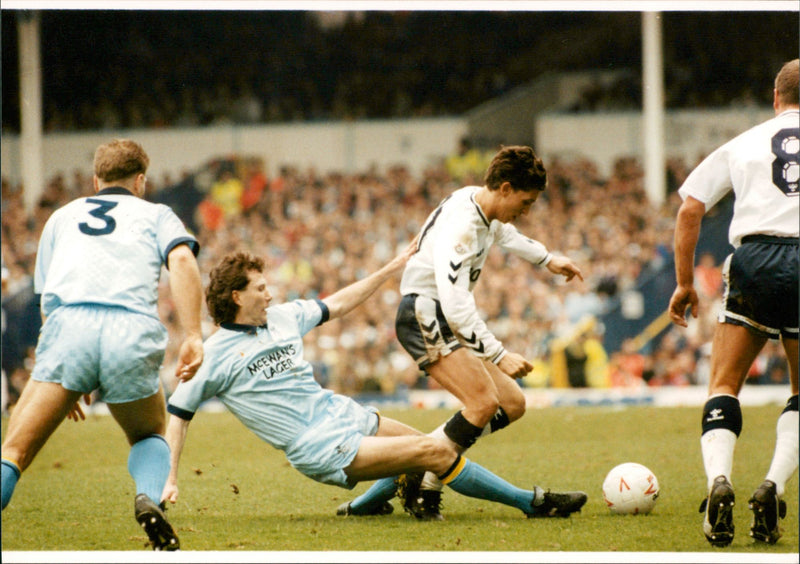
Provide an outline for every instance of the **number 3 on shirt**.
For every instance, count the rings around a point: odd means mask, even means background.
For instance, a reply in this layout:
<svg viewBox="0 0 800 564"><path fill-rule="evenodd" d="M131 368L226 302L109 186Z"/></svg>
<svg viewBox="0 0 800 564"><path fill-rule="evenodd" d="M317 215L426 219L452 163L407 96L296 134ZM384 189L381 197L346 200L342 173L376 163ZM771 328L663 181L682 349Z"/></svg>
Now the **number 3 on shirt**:
<svg viewBox="0 0 800 564"><path fill-rule="evenodd" d="M93 236L106 235L114 231L116 227L116 222L114 218L107 213L119 204L116 202L111 202L103 200L91 198L87 198L86 202L98 206L89 211L89 215L100 220L105 224L101 227L93 227L85 222L79 223L79 228L82 233Z"/></svg>
<svg viewBox="0 0 800 564"><path fill-rule="evenodd" d="M800 140L796 129L787 128L779 130L772 138L772 153L777 157L772 163L772 178L775 185L788 196L798 196L798 181L800 177Z"/></svg>

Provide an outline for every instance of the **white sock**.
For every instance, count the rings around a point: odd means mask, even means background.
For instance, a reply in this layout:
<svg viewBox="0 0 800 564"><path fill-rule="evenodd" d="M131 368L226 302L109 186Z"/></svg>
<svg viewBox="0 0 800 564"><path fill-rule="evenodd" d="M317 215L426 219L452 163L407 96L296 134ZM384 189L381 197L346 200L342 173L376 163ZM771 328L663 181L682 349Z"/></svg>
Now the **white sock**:
<svg viewBox="0 0 800 564"><path fill-rule="evenodd" d="M720 475L724 475L732 483L731 477L734 451L737 439L736 434L727 429L717 428L708 431L701 436L701 447L704 465L707 477L707 485L709 492L715 478Z"/></svg>
<svg viewBox="0 0 800 564"><path fill-rule="evenodd" d="M781 497L785 490L785 485L797 469L798 465L799 436L798 425L799 420L797 411L786 411L779 417L776 427L776 442L774 456L769 470L766 476L766 480L771 480L776 484L777 494Z"/></svg>
<svg viewBox="0 0 800 564"><path fill-rule="evenodd" d="M434 490L441 491L444 486L435 473L428 471L425 474L421 483L420 489L425 490ZM461 455L466 449L454 442L445 434L444 430L446 423L444 423L430 433L429 436L444 440L450 444Z"/></svg>

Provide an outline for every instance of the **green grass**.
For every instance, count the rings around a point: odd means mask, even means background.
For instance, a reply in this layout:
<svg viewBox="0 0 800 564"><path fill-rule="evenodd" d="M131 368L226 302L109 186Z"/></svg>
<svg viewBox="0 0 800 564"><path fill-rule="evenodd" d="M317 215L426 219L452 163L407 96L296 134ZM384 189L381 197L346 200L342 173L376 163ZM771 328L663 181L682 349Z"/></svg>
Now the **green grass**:
<svg viewBox="0 0 800 564"><path fill-rule="evenodd" d="M395 513L386 517L336 518L335 507L368 489L369 483L359 484L353 492L311 481L290 467L281 453L261 442L228 413L199 413L191 425L181 467L179 502L167 514L177 529L184 551L378 551L653 552L782 555L798 555L798 482L796 474L787 486L788 513L782 538L776 546L755 545L748 536L750 520L747 500L766 472L772 454L776 418L782 406L744 407L744 430L737 444L733 481L738 496L735 511L736 537L731 547L716 550L704 539L698 507L706 489L699 446L700 408L631 407L619 409L593 407L533 409L507 430L480 440L467 456L517 485L528 489L535 484L556 490L583 489L590 497L582 512L569 519L528 520L516 509L444 491L444 523L417 522L403 512L395 499ZM145 549L146 538L133 518L133 483L126 470L128 448L121 432L109 416L91 416L83 423L64 422L20 480L10 505L2 514L2 551L124 551ZM600 488L605 475L616 463L638 461L656 472L662 493L651 515L614 517L605 506ZM383 412L428 432L452 413L444 410L387 410Z"/></svg>

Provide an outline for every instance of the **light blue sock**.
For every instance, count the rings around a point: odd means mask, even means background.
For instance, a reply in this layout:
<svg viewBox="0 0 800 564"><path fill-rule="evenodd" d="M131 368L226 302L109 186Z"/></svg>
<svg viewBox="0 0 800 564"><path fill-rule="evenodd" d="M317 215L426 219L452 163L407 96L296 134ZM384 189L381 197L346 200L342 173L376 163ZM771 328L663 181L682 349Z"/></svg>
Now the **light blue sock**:
<svg viewBox="0 0 800 564"><path fill-rule="evenodd" d="M467 496L497 502L517 508L530 514L534 497L534 491L521 489L511 484L479 465L461 456L463 467L459 472L457 467L449 472L450 475L458 471L454 478L447 476L440 477L444 483L457 492ZM454 466L459 465L458 460Z"/></svg>
<svg viewBox="0 0 800 564"><path fill-rule="evenodd" d="M134 444L131 448L128 461L128 469L136 484L136 494L143 493L147 495L157 504L161 502L161 497L170 469L170 450L166 441L162 436L153 434Z"/></svg>
<svg viewBox="0 0 800 564"><path fill-rule="evenodd" d="M363 494L354 499L350 504L350 508L351 514L359 515L360 514L371 514L373 510L385 502L393 498L397 488L394 477L379 479Z"/></svg>
<svg viewBox="0 0 800 564"><path fill-rule="evenodd" d="M4 510L10 501L16 485L21 473L17 465L8 460L4 459L2 461L2 481L1 485L2 495L2 509Z"/></svg>

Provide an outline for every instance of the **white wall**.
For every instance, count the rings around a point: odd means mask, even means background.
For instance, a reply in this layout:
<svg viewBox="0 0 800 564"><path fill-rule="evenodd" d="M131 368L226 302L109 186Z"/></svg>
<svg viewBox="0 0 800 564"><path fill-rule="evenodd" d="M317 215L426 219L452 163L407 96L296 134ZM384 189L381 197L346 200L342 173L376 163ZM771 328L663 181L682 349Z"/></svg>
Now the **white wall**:
<svg viewBox="0 0 800 564"><path fill-rule="evenodd" d="M459 118L427 118L423 119L255 126L230 126L182 129L113 131L85 133L46 134L43 143L44 178L49 179L59 171L68 175L77 168L91 173L93 152L97 145L115 136L131 137L142 143L151 158L150 174L155 180L169 172L174 178L183 170L195 169L212 158L232 154L262 156L270 174L275 174L281 165L290 164L303 168L314 167L321 172L336 170L347 172L365 170L374 164L382 169L401 162L416 173L454 150L460 137L467 133L467 121ZM536 150L546 161L556 155L582 155L595 161L603 174L608 174L615 160L622 156L642 156L642 113L632 112L589 114L544 114L535 120ZM748 109L675 111L667 113L665 120L665 155L683 157L688 165L693 165L697 159L752 126L773 116L770 108ZM0 141L2 175L13 182L20 181L19 136L3 135ZM30 203L36 200L36 190L26 195Z"/></svg>
<svg viewBox="0 0 800 564"><path fill-rule="evenodd" d="M233 154L261 156L266 164L268 174L275 174L281 165L290 164L304 168L313 166L321 172L332 170L347 172L365 170L374 165L382 169L401 162L416 173L454 151L459 138L466 133L466 121L459 118L427 118L421 119L254 126L231 126L154 130L149 129L79 133L53 133L43 136L43 179L49 179L59 172L69 175L77 168L91 174L94 149L112 137L129 137L141 143L151 158L149 173L156 180L167 172L176 178L181 171L195 169L212 158ZM0 140L0 159L3 177L15 183L21 180L20 142L18 136L4 134ZM26 200L30 207L39 191L26 191Z"/></svg>
<svg viewBox="0 0 800 564"><path fill-rule="evenodd" d="M627 156L643 157L642 115L639 111L592 114L548 114L539 116L536 122L536 148L546 161L556 155L574 154L588 157L597 163L601 173L608 174L617 158ZM673 111L666 113L664 126L665 158L682 157L689 166L695 165L699 156L703 156L747 129L774 116L772 108L743 108L745 109Z"/></svg>

